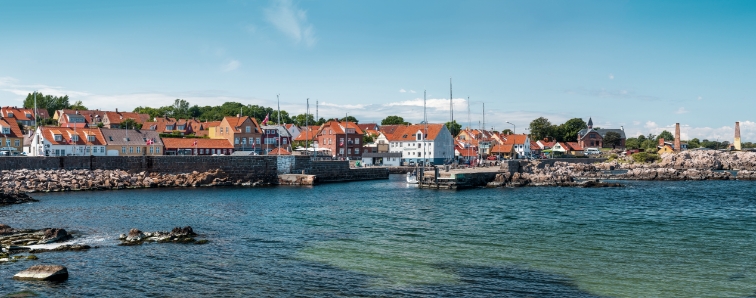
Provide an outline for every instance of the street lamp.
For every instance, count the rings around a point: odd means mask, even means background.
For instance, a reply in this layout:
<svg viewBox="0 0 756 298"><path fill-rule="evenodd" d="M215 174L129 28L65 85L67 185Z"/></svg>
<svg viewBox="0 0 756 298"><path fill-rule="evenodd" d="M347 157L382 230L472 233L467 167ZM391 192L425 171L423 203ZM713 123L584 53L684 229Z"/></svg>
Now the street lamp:
<svg viewBox="0 0 756 298"><path fill-rule="evenodd" d="M513 134L516 134L516 125L508 121L505 122L512 125L513 125Z"/></svg>

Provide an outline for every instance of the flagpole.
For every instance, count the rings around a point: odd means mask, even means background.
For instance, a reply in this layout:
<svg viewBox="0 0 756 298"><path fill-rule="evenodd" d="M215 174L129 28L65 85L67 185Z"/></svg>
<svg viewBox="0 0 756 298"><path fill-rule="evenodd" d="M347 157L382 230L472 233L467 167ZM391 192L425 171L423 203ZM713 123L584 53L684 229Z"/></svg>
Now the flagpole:
<svg viewBox="0 0 756 298"><path fill-rule="evenodd" d="M280 156L281 144L281 139L280 130L279 128L281 124L280 105L279 93L278 95L277 93L277 101L278 115L277 126L276 130L278 137L278 145L277 156Z"/></svg>

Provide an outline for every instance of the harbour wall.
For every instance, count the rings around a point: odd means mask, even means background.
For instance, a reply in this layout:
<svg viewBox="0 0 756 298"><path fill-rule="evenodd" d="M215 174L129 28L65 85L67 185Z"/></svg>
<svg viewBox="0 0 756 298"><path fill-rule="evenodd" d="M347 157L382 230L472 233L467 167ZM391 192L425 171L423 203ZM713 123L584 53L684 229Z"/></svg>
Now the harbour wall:
<svg viewBox="0 0 756 298"><path fill-rule="evenodd" d="M146 172L170 174L190 173L194 171L203 172L219 169L234 180L251 181L260 181L267 184L278 184L278 174L301 173L317 176L317 182L334 182L379 179L388 179L388 170L381 168L350 169L348 161L311 161L309 157L303 156L62 156L60 157L10 157L0 158L0 170L16 170L21 169L38 170L77 170L81 169L94 170L120 170L132 172Z"/></svg>

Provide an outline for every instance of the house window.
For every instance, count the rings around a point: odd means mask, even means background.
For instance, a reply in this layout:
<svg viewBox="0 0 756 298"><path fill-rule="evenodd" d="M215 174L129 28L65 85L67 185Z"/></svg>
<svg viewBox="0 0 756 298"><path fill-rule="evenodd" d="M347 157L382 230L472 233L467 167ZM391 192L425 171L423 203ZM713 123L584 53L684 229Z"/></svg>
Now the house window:
<svg viewBox="0 0 756 298"><path fill-rule="evenodd" d="M125 154L126 152L126 146L122 146L122 148L121 153Z"/></svg>
<svg viewBox="0 0 756 298"><path fill-rule="evenodd" d="M342 155L344 154L344 149L342 148L339 149L339 154L343 154Z"/></svg>
<svg viewBox="0 0 756 298"><path fill-rule="evenodd" d="M242 138L241 141L242 141L241 144L246 144L246 138ZM237 139L237 145L238 143L238 137Z"/></svg>
<svg viewBox="0 0 756 298"><path fill-rule="evenodd" d="M347 151L350 156L352 154L352 150L350 147Z"/></svg>
<svg viewBox="0 0 756 298"><path fill-rule="evenodd" d="M153 154L154 152L154 147L150 147L150 154Z"/></svg>
<svg viewBox="0 0 756 298"><path fill-rule="evenodd" d="M251 133L251 127L250 126L246 126L246 131L245 129L246 133Z"/></svg>
<svg viewBox="0 0 756 298"><path fill-rule="evenodd" d="M141 153L141 147L136 147L136 153Z"/></svg>
<svg viewBox="0 0 756 298"><path fill-rule="evenodd" d="M260 144L260 138L256 138L256 139L255 143L258 144ZM251 137L250 140L252 139Z"/></svg>
<svg viewBox="0 0 756 298"><path fill-rule="evenodd" d="M283 138L282 141L283 144L287 144L287 139L285 138Z"/></svg>
<svg viewBox="0 0 756 298"><path fill-rule="evenodd" d="M10 128L8 127L3 127L2 129L2 133L5 134L10 134Z"/></svg>
<svg viewBox="0 0 756 298"><path fill-rule="evenodd" d="M15 144L16 147L20 146L20 140L15 140L14 144Z"/></svg>
<svg viewBox="0 0 756 298"><path fill-rule="evenodd" d="M87 137L89 142L94 142L95 140L95 136L93 135L88 135Z"/></svg>
<svg viewBox="0 0 756 298"><path fill-rule="evenodd" d="M227 126L225 129L226 134L230 133L229 132L229 128Z"/></svg>
<svg viewBox="0 0 756 298"><path fill-rule="evenodd" d="M73 135L72 134L71 139L75 142L79 141L79 136L77 135Z"/></svg>
<svg viewBox="0 0 756 298"><path fill-rule="evenodd" d="M156 147L155 150L156 153L160 153L160 147Z"/></svg>
<svg viewBox="0 0 756 298"><path fill-rule="evenodd" d="M62 135L60 135L56 134L55 136L54 134L54 140L57 141L62 141Z"/></svg>
<svg viewBox="0 0 756 298"><path fill-rule="evenodd" d="M359 138L355 138L355 144L359 144Z"/></svg>
<svg viewBox="0 0 756 298"><path fill-rule="evenodd" d="M418 133L416 136L416 138L419 142L422 138L422 134Z"/></svg>
<svg viewBox="0 0 756 298"><path fill-rule="evenodd" d="M235 143L234 141L235 144L239 144L239 139L237 136L235 139Z"/></svg>
<svg viewBox="0 0 756 298"><path fill-rule="evenodd" d="M134 147L129 147L129 152L130 154L134 152Z"/></svg>
<svg viewBox="0 0 756 298"><path fill-rule="evenodd" d="M355 148L354 150L355 154L359 154L360 149L359 148Z"/></svg>

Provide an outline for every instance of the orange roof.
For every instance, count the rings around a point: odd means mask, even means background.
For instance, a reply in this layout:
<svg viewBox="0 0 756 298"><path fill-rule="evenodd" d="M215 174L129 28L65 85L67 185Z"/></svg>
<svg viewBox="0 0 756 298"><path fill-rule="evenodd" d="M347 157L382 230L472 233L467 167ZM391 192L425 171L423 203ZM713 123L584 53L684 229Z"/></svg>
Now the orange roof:
<svg viewBox="0 0 756 298"><path fill-rule="evenodd" d="M357 124L353 122L340 122L336 120L330 120L322 125L316 134L319 134L326 129L331 129L333 132L333 134L345 134L344 125L348 128L353 128L356 134L364 134Z"/></svg>
<svg viewBox="0 0 756 298"><path fill-rule="evenodd" d="M537 142L533 141L531 141L530 148L532 150L541 150L541 149Z"/></svg>
<svg viewBox="0 0 756 298"><path fill-rule="evenodd" d="M566 143L572 151L580 151L585 150L578 144L580 143L574 142L566 142Z"/></svg>
<svg viewBox="0 0 756 298"><path fill-rule="evenodd" d="M4 117L8 117L8 113L13 113L13 117L20 121L26 121L33 120L34 116L34 109L20 108L7 106L0 108L0 116ZM46 109L39 108L37 112L41 118L50 118ZM28 114L32 117L26 117L26 114Z"/></svg>
<svg viewBox="0 0 756 298"><path fill-rule="evenodd" d="M54 145L71 145L75 144L78 145L106 145L106 142L99 128L77 128L77 129L65 127L40 127L42 137ZM95 141L90 143L87 138L88 135L95 135ZM70 139L74 135L79 135L79 140L75 142ZM56 141L54 137L56 134L62 137L61 141Z"/></svg>
<svg viewBox="0 0 756 298"><path fill-rule="evenodd" d="M527 139L527 135L523 134L509 134L511 135L506 135L504 136L505 140L504 139L504 144L521 145L527 144L526 143Z"/></svg>
<svg viewBox="0 0 756 298"><path fill-rule="evenodd" d="M498 144L500 145L496 145L491 149L491 153L509 153L513 152L514 144Z"/></svg>
<svg viewBox="0 0 756 298"><path fill-rule="evenodd" d="M233 149L234 147L229 140L225 139L213 139L191 138L162 138L163 143L166 149L189 149L193 148L210 149ZM198 142L196 146L194 146L194 141Z"/></svg>
<svg viewBox="0 0 756 298"><path fill-rule="evenodd" d="M267 155L290 155L292 154L285 149L281 148L276 148L267 153L269 154Z"/></svg>
<svg viewBox="0 0 756 298"><path fill-rule="evenodd" d="M382 127L381 125L379 130L386 135L392 134L399 128L404 126L402 125L383 125Z"/></svg>
<svg viewBox="0 0 756 298"><path fill-rule="evenodd" d="M8 126L10 129L10 133L7 137L15 137L19 138L23 137L23 133L20 128L15 118L0 118L0 124L3 126ZM5 135L4 135L0 134L0 136L7 136Z"/></svg>
<svg viewBox="0 0 756 298"><path fill-rule="evenodd" d="M209 130L210 126L211 127L219 126L221 123L221 121L205 121L207 122L203 123L203 127L205 130Z"/></svg>
<svg viewBox="0 0 756 298"><path fill-rule="evenodd" d="M293 141L306 141L309 135L310 140L315 140L317 136L317 132L318 128L317 126L310 126L308 127L302 127L300 134L295 138L294 137Z"/></svg>
<svg viewBox="0 0 756 298"><path fill-rule="evenodd" d="M384 133L389 141L416 141L416 132L425 132L426 126L425 124L415 124L417 125L398 126L391 134L384 132ZM443 129L445 124L427 124L427 136L424 138L427 140L434 140Z"/></svg>
<svg viewBox="0 0 756 298"><path fill-rule="evenodd" d="M460 154L459 153L460 156L469 157L476 156L478 155L478 151L474 148L473 147L470 147L466 148L456 148L456 149Z"/></svg>

